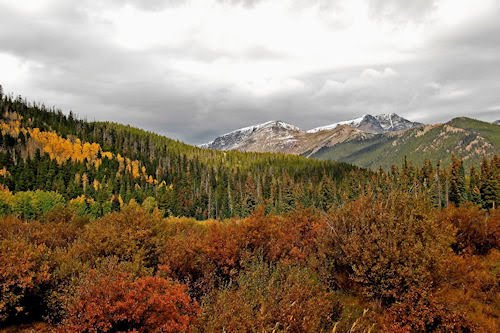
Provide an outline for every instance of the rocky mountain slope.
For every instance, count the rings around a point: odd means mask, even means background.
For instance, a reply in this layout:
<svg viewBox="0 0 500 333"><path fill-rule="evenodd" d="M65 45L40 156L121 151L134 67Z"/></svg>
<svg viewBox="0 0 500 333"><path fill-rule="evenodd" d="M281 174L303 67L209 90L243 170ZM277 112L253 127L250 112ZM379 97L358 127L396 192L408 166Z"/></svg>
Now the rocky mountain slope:
<svg viewBox="0 0 500 333"><path fill-rule="evenodd" d="M384 133L408 129L423 125L403 118L395 114L382 114L377 116L365 115L356 119L337 123L304 131L293 125L280 121L272 121L239 129L223 135L201 147L220 150L234 150L260 152L277 152L295 154L310 154L321 148L330 146L346 140L358 137L365 138L377 133Z"/></svg>
<svg viewBox="0 0 500 333"><path fill-rule="evenodd" d="M422 164L426 158L434 162L440 161L446 166L450 161L451 153L463 159L465 165L471 165L478 162L485 156L491 156L500 154L500 126L468 118L460 117L443 124L428 125L399 132L378 134L362 139L354 138L329 147L323 147L310 156L321 159L330 159L352 163L363 167L376 168L381 167L388 169L394 164L399 165L406 158L416 164Z"/></svg>
<svg viewBox="0 0 500 333"><path fill-rule="evenodd" d="M452 153L463 158L466 164L476 162L484 156L499 154L500 140L500 129L497 125L466 118L456 118L446 124L426 125L408 120L395 114L381 114L376 116L366 115L352 120L339 122L305 131L293 125L280 121L273 121L240 129L221 136L202 147L220 150L234 150L260 152L275 152L300 155L316 158L343 161L365 167L376 168L380 166L388 168L393 164L400 164L404 157L420 165L425 158L435 162L439 161L448 162Z"/></svg>
<svg viewBox="0 0 500 333"><path fill-rule="evenodd" d="M270 121L265 123L251 126L239 129L223 135L211 142L200 146L200 147L222 150L260 151L270 151L279 150L287 151L294 148L296 137L303 133L298 127L281 121Z"/></svg>
<svg viewBox="0 0 500 333"><path fill-rule="evenodd" d="M335 129L337 126L346 125L371 133L381 133L395 131L405 130L416 127L422 126L424 124L410 121L394 113L390 114L381 114L374 116L367 114L359 118L351 120L339 122L333 124L312 129L306 132L310 133L314 133L319 131Z"/></svg>
<svg viewBox="0 0 500 333"><path fill-rule="evenodd" d="M220 150L234 150L258 152L268 152L283 153L301 155L309 155L313 154L323 147L329 147L349 139L359 137L360 139L370 137L374 134L345 125L341 125L332 130L323 130L315 132L306 132L292 125L279 121L271 121L262 124L251 126L236 130L221 136L209 143L203 145L201 147Z"/></svg>

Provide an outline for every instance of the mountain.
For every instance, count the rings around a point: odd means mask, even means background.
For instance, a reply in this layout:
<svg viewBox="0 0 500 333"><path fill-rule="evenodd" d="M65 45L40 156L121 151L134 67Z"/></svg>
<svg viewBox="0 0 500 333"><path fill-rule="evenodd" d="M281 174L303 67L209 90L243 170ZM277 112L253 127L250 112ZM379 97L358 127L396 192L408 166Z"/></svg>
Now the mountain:
<svg viewBox="0 0 500 333"><path fill-rule="evenodd" d="M365 115L356 119L336 123L304 131L293 125L280 121L272 121L239 129L223 135L208 143L201 145L200 147L219 150L234 150L258 152L276 152L300 155L309 154L323 147L332 145L360 135L365 137L375 133L382 133L408 129L423 125L403 118L395 114L382 114L377 116ZM348 131L352 136L345 135Z"/></svg>
<svg viewBox="0 0 500 333"><path fill-rule="evenodd" d="M493 122L493 124L500 125L500 120L497 120Z"/></svg>
<svg viewBox="0 0 500 333"><path fill-rule="evenodd" d="M271 152L310 156L322 148L329 147L347 140L371 138L375 134L393 132L423 126L419 123L413 122L394 114L382 114L374 116L368 114L356 119L339 122L305 131L293 125L280 121L272 121L239 129L223 135L208 143L201 145L202 148L221 150L233 150L257 152Z"/></svg>
<svg viewBox="0 0 500 333"><path fill-rule="evenodd" d="M423 126L423 124L418 122L413 122L406 119L394 113L390 114L382 114L375 116L375 117L384 131L397 131L406 130L417 127Z"/></svg>
<svg viewBox="0 0 500 333"><path fill-rule="evenodd" d="M315 133L321 131L334 129L338 126L345 125L352 127L357 128L366 132L375 133L381 133L385 132L405 130L416 127L422 126L424 124L410 121L394 113L390 114L381 114L374 116L367 114L362 116L362 117L351 120L334 123L329 125L315 128L306 132L311 133Z"/></svg>
<svg viewBox="0 0 500 333"><path fill-rule="evenodd" d="M287 150L292 149L297 136L303 133L298 127L281 121L270 121L268 122L239 129L223 135L208 143L200 146L203 148L222 150L260 151L270 151L274 149L280 149Z"/></svg>
<svg viewBox="0 0 500 333"><path fill-rule="evenodd" d="M394 165L399 165L405 158L420 165L427 159L447 165L450 161L452 154L463 159L466 166L477 164L484 156L491 156L500 154L500 128L496 125L468 118L462 117L453 119L445 124L428 125L410 129L406 131L384 133L362 138L353 138L329 147L323 147L309 156L321 159L332 159L352 163L360 166L372 168L382 167L387 169Z"/></svg>
<svg viewBox="0 0 500 333"><path fill-rule="evenodd" d="M222 136L207 144L203 147L220 150L235 150L261 152L275 152L299 155L327 160L334 160L351 163L362 167L377 168L381 166L385 168L400 164L405 156L411 161L420 164L426 159L436 162L440 161L448 163L452 153L463 158L466 165L472 165L483 157L498 154L500 145L498 137L500 130L496 125L468 118L456 118L445 124L426 125L408 120L393 113L394 114L366 115L352 120L344 121L304 131L295 126L279 121L270 122L237 130Z"/></svg>

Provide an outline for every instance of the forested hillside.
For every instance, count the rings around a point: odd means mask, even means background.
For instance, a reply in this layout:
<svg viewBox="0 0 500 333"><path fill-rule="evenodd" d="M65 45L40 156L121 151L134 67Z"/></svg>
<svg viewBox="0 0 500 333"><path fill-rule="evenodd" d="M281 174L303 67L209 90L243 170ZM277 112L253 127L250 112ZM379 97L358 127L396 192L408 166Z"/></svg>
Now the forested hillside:
<svg viewBox="0 0 500 333"><path fill-rule="evenodd" d="M497 155L466 166L460 158L450 154L448 163L436 164L424 159L418 167L403 157L402 165L371 171L347 164L286 155L214 151L190 146L153 133L113 123L89 122L12 97L4 97L0 104L0 332L350 332L500 332L498 266L500 255L500 159Z"/></svg>
<svg viewBox="0 0 500 333"><path fill-rule="evenodd" d="M371 189L397 185L420 184L420 190L432 193L436 205L444 206L450 199L449 187L452 180L449 165L433 165L424 159L422 168L414 168L411 162L406 162L400 169L393 165L391 172L370 172L348 164L308 159L291 155L216 151L194 147L148 132L128 126L103 122L89 122L77 119L71 113L66 117L62 112L30 104L20 98L5 97L1 101L0 183L10 192L49 191L53 202L65 202L76 207L82 213L97 218L132 200L159 208L167 215L195 217L199 219L247 216L258 206L263 205L268 212L283 213L297 207L311 207L322 208L341 204ZM472 186L478 187L492 177L487 168L479 175L479 164L471 173ZM465 187L465 168L461 175L464 186L459 196L467 201L474 196L471 189ZM486 206L491 204L485 196L482 200ZM27 216L36 216L36 212L28 212ZM464 168L460 162L457 168Z"/></svg>
<svg viewBox="0 0 500 333"><path fill-rule="evenodd" d="M15 99L6 97L1 102L2 117L1 121L2 131L0 161L4 175L0 182L13 191L43 190L58 192L67 200L84 197L92 202L89 207L97 217L110 211L113 205L134 200L141 203L148 198L155 201L166 214L192 216L199 218L224 218L234 216L246 216L258 205L265 204L271 211L284 212L298 205L312 206L323 183L335 183L339 195L346 195L343 191L349 186L343 182L347 174L356 174L360 183L364 182L369 173L347 164L310 160L295 156L231 152L220 152L191 146L148 132L127 126L111 123L81 121L70 115L66 116L60 111L49 110L42 106L31 105L19 98Z"/></svg>

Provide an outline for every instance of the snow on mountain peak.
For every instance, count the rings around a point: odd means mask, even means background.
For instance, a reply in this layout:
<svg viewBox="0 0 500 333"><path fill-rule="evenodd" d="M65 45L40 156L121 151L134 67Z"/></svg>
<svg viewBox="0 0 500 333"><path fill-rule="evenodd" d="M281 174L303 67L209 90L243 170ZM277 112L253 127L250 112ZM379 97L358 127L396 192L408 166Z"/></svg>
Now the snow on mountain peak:
<svg viewBox="0 0 500 333"><path fill-rule="evenodd" d="M302 132L302 130L296 126L284 122L280 120L274 120L267 122L238 129L225 134L206 144L201 145L199 146L204 148L227 149L233 149L239 144L251 136L255 133L263 131L269 131L273 133L277 131L280 135L286 134L291 131L294 132Z"/></svg>
<svg viewBox="0 0 500 333"><path fill-rule="evenodd" d="M238 129L222 135L223 136L229 135L237 133L242 133L253 132L261 129L268 128L281 128L289 130L301 131L299 130L301 129L295 126L284 122L280 120L273 120L267 122Z"/></svg>
<svg viewBox="0 0 500 333"><path fill-rule="evenodd" d="M415 123L401 117L394 113L391 114L381 114L374 116L367 114L355 119L338 122L333 124L312 129L306 132L295 126L279 120L275 120L238 129L230 132L218 137L211 142L201 145L201 147L223 150L241 149L242 150L267 151L273 147L279 146L284 149L296 149L296 142L307 140L310 136L309 134L325 131L330 131L341 125L345 125L366 133L382 133L409 129L421 125L420 123Z"/></svg>
<svg viewBox="0 0 500 333"><path fill-rule="evenodd" d="M379 132L403 130L422 125L419 123L413 122L401 117L395 113L389 114L381 114L374 116L367 114L355 119L334 123L330 125L318 127L307 131L307 133L314 133L325 130L331 130L340 125L346 125L364 130L364 131L377 133Z"/></svg>
<svg viewBox="0 0 500 333"><path fill-rule="evenodd" d="M343 125L347 125L353 127L357 127L363 120L367 115L362 115L364 116L355 119L344 121L342 121L328 125L315 128L308 130L307 133L315 133L320 131L329 130L335 129L338 126Z"/></svg>

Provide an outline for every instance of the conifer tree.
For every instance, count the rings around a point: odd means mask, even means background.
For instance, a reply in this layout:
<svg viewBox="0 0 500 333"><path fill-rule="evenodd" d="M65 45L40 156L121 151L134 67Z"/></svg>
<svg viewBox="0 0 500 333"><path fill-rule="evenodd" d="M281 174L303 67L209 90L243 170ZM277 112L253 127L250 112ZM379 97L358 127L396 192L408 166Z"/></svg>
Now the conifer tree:
<svg viewBox="0 0 500 333"><path fill-rule="evenodd" d="M449 201L455 205L455 206L459 206L465 199L465 174L462 161L453 155L452 158L452 162L450 172Z"/></svg>

